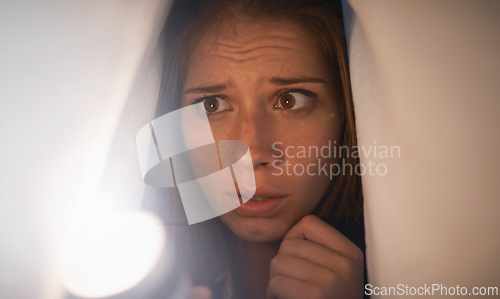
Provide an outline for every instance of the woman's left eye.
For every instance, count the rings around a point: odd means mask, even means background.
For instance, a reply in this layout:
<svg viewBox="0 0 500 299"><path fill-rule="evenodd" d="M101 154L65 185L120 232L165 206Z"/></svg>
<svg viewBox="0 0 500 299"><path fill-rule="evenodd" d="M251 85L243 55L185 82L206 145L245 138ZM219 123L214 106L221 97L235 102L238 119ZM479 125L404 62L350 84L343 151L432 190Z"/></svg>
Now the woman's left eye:
<svg viewBox="0 0 500 299"><path fill-rule="evenodd" d="M307 91L288 91L290 92L283 93L279 95L276 103L274 107L279 109L290 110L295 110L300 109L304 107L312 101L311 97L314 96L314 93Z"/></svg>

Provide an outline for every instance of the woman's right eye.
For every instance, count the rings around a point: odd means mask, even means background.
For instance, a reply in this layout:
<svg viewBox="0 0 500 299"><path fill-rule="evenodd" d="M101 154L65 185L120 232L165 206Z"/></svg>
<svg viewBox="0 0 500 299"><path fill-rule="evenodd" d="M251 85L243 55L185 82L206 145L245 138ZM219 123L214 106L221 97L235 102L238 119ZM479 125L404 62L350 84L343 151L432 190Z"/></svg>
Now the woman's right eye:
<svg viewBox="0 0 500 299"><path fill-rule="evenodd" d="M206 96L208 97L203 97L193 101L193 104L203 102L205 109L209 115L219 113L228 110L232 110L232 106L224 100L224 97L220 96Z"/></svg>

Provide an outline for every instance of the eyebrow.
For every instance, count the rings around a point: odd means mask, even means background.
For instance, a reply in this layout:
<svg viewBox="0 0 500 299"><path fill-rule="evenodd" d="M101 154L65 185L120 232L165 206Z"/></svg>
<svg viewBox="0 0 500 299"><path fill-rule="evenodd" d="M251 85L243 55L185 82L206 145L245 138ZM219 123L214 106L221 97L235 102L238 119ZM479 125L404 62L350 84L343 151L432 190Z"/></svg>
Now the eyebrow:
<svg viewBox="0 0 500 299"><path fill-rule="evenodd" d="M269 81L273 84L283 86L296 84L301 83L322 83L326 84L326 81L320 78L310 77L286 78L276 77L272 77ZM217 93L223 91L229 85L225 84L221 84L217 85L201 87L196 87L187 89L183 92L184 94L195 93Z"/></svg>
<svg viewBox="0 0 500 299"><path fill-rule="evenodd" d="M326 83L326 81L320 78L310 77L287 78L286 78L274 77L270 79L270 83L277 85L289 85L301 83Z"/></svg>
<svg viewBox="0 0 500 299"><path fill-rule="evenodd" d="M193 93L215 93L219 92L223 90L228 86L224 84L220 84L222 85L215 85L211 86L201 87L190 88L184 91L184 94Z"/></svg>

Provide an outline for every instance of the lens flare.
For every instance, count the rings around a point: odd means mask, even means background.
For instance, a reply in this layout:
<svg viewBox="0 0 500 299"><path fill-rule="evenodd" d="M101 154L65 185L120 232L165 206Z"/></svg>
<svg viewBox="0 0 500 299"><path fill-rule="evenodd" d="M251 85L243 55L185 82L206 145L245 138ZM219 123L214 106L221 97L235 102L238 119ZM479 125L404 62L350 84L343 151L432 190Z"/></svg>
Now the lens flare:
<svg viewBox="0 0 500 299"><path fill-rule="evenodd" d="M104 297L119 294L137 285L154 269L162 254L170 254L169 260L172 260L172 253L164 252L165 236L165 231L159 220L151 214L138 211L115 214L73 230L67 238L61 269L61 280L68 291L78 296L91 298Z"/></svg>

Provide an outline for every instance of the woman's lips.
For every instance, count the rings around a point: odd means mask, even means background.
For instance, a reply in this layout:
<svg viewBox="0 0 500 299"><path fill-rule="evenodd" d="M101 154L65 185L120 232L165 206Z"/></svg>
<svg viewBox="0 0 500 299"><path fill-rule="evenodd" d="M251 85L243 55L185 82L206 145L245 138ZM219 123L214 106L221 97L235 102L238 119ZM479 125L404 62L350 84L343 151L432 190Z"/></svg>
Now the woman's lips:
<svg viewBox="0 0 500 299"><path fill-rule="evenodd" d="M285 196L263 197L265 196L254 196L254 197L236 209L235 210L236 213L242 216L255 217L270 217L276 214L284 203L285 201Z"/></svg>

